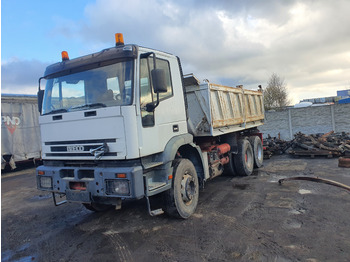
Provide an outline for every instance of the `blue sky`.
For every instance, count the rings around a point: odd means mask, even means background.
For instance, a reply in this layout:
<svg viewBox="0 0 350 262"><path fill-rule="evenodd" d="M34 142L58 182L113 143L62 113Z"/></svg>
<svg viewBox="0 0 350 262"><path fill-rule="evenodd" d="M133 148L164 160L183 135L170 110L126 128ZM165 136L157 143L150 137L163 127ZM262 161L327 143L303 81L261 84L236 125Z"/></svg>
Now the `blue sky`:
<svg viewBox="0 0 350 262"><path fill-rule="evenodd" d="M17 0L6 0L2 2L1 10L2 16L2 39L1 43L2 47L2 60L9 60L15 57L28 60L35 59L47 62L55 62L60 56L58 52L59 48L78 48L79 44L74 38L70 39L63 37L61 33L57 31L60 23L71 18L77 21L82 20L84 16L84 8L89 1L80 0L68 1L43 1L33 0L29 1Z"/></svg>
<svg viewBox="0 0 350 262"><path fill-rule="evenodd" d="M230 1L220 0L215 1L205 0L102 0L42 1L6 0L1 2L1 93L36 94L37 80L43 73L48 64L60 61L60 51L67 50L72 58L100 50L114 45L114 33L120 32L124 34L125 41L173 53L181 58L185 73L193 73L200 79L208 79L213 82L233 86L241 84L248 88L254 89L260 84L265 87L270 76L275 73L284 79L292 101L297 103L300 99L336 95L337 90L350 88L350 17L347 12L350 8L350 1L346 0L329 1L325 0L290 0L286 1L272 0L234 0Z"/></svg>

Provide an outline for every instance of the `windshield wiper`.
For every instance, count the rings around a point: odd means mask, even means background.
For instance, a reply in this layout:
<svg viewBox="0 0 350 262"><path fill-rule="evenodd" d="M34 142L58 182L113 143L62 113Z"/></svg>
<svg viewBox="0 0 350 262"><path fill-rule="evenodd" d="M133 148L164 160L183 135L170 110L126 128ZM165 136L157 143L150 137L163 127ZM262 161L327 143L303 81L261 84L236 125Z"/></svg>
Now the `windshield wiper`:
<svg viewBox="0 0 350 262"><path fill-rule="evenodd" d="M46 113L42 115L54 114L67 112L67 109L62 108L60 109L55 109L47 113Z"/></svg>
<svg viewBox="0 0 350 262"><path fill-rule="evenodd" d="M93 103L91 104L86 104L73 107L70 108L70 110L73 109L73 110L78 109L82 109L86 108L88 109L93 108L104 107L108 107L103 103Z"/></svg>

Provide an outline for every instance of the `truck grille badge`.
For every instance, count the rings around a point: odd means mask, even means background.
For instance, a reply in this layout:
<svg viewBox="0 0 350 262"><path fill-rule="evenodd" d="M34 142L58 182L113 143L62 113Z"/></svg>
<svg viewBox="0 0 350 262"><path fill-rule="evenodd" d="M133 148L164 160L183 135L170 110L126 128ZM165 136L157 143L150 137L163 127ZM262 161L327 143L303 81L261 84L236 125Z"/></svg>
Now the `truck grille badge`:
<svg viewBox="0 0 350 262"><path fill-rule="evenodd" d="M104 141L103 145L93 149L90 149L90 154L95 156L95 160L100 160L101 158L104 154L109 152L109 148L107 144Z"/></svg>

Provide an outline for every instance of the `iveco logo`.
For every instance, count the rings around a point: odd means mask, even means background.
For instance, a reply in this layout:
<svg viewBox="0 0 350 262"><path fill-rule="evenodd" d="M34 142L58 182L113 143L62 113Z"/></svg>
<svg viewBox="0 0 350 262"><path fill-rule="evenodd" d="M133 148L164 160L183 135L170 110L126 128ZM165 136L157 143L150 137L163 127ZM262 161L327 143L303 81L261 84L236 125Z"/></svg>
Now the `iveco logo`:
<svg viewBox="0 0 350 262"><path fill-rule="evenodd" d="M75 145L73 146L67 146L67 152L80 152L84 151L84 146L80 145Z"/></svg>

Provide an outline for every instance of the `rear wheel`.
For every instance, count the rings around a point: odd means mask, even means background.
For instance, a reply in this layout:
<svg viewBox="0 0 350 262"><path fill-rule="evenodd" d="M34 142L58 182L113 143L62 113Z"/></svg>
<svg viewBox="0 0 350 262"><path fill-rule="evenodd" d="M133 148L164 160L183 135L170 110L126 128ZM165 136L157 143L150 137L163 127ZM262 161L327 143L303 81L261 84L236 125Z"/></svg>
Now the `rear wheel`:
<svg viewBox="0 0 350 262"><path fill-rule="evenodd" d="M165 192L165 211L168 215L176 217L185 219L189 217L194 213L198 203L199 191L199 185L197 173L193 164L190 160L186 159L178 159L175 163L173 170L173 181L172 188Z"/></svg>
<svg viewBox="0 0 350 262"><path fill-rule="evenodd" d="M235 170L236 170L238 175L243 176L248 176L252 174L254 165L254 155L252 147L248 139L244 138L245 139L240 139L238 142L238 153L234 156L234 160Z"/></svg>
<svg viewBox="0 0 350 262"><path fill-rule="evenodd" d="M258 168L262 166L263 162L263 147L262 142L259 136L253 136L249 138L249 140L253 149L254 159L254 167Z"/></svg>
<svg viewBox="0 0 350 262"><path fill-rule="evenodd" d="M87 204L88 203L83 203L84 207L89 210L91 211L98 212L103 212L108 210L114 207L111 205L102 204L91 202L93 203Z"/></svg>
<svg viewBox="0 0 350 262"><path fill-rule="evenodd" d="M234 156L230 151L229 154L229 163L225 164L224 166L224 170L223 174L229 176L237 176L237 174L235 170L234 161Z"/></svg>

